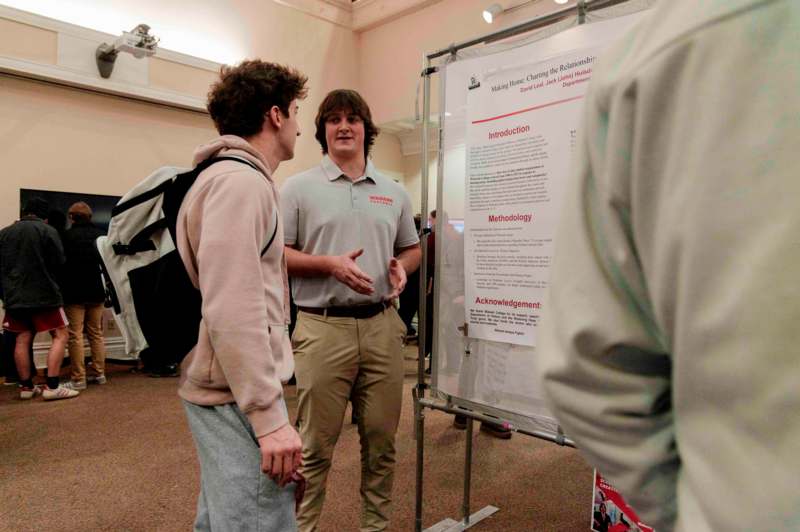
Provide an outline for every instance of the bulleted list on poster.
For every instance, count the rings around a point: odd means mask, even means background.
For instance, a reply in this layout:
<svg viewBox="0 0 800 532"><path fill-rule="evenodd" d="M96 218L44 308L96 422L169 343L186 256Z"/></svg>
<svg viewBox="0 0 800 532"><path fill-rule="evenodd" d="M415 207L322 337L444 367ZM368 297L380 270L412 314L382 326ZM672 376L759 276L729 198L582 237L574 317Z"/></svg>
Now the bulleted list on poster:
<svg viewBox="0 0 800 532"><path fill-rule="evenodd" d="M598 48L580 50L541 62L490 74L472 85L468 96L466 204L465 209L465 311L470 337L533 346L536 342L536 330L542 314L563 184L567 177L571 154L575 146L582 102Z"/></svg>

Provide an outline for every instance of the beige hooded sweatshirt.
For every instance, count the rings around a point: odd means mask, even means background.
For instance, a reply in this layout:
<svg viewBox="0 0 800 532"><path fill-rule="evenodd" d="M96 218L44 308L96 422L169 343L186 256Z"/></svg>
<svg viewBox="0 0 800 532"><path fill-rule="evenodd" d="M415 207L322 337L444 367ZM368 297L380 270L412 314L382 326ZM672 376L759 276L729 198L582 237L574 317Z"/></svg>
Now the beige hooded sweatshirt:
<svg viewBox="0 0 800 532"><path fill-rule="evenodd" d="M288 321L288 285L278 193L266 161L256 149L240 137L226 135L198 148L194 156L195 165L212 156L232 156L246 159L260 168L261 174L245 163L225 161L214 164L200 174L186 195L177 218L177 247L193 283L202 293L202 317L197 344L183 361L179 395L185 400L198 405L221 405L235 402L248 418L257 437L271 433L288 422L282 402L282 385L293 373L294 365L291 348L285 325ZM274 232L274 238L266 252L261 254Z"/></svg>

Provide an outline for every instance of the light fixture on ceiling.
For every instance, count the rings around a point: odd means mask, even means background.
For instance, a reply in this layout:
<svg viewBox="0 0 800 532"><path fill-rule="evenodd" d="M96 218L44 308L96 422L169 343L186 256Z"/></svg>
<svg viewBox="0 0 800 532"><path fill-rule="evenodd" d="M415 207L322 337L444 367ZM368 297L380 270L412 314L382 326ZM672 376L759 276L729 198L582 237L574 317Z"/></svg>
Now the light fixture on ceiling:
<svg viewBox="0 0 800 532"><path fill-rule="evenodd" d="M482 15L485 22L491 24L497 16L503 13L504 9L500 4L494 3L483 10Z"/></svg>
<svg viewBox="0 0 800 532"><path fill-rule="evenodd" d="M508 7L504 7L504 5L508 5L510 2L506 0L501 2L492 4L483 10L482 15L485 22L490 24L494 22L496 18L504 14L509 13L530 5L542 1L540 0L529 0L520 2L515 5L512 5ZM560 4L566 3L570 0L554 0Z"/></svg>

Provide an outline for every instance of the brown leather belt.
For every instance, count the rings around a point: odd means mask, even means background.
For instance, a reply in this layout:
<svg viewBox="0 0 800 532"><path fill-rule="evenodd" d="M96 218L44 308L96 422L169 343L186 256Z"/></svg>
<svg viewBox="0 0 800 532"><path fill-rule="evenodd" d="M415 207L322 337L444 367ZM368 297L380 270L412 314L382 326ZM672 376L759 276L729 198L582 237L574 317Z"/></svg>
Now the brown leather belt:
<svg viewBox="0 0 800 532"><path fill-rule="evenodd" d="M346 317L358 319L365 319L373 317L381 312L391 304L387 302L373 304L350 306L334 306L322 308L298 306L298 310L304 312L319 315L334 317Z"/></svg>

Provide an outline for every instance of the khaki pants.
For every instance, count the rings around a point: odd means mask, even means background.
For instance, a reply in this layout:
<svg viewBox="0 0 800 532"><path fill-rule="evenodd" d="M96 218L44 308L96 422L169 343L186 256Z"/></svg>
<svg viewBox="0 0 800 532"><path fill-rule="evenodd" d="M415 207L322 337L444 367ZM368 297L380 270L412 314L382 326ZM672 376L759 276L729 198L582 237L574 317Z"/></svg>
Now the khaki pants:
<svg viewBox="0 0 800 532"><path fill-rule="evenodd" d="M404 369L401 345L407 329L394 308L390 307L372 318L361 320L351 318L329 317L299 312L293 339L298 395L298 419L303 448L303 464L301 471L307 480L307 488L298 516L298 527L301 532L317 531L325 496L325 485L335 445L340 434L347 403L351 397L359 418L358 427L361 444L361 488L362 502L361 531L384 531L388 525L395 459L394 441L401 410Z"/></svg>
<svg viewBox="0 0 800 532"><path fill-rule="evenodd" d="M88 336L93 365L97 375L103 375L105 370L105 349L101 323L104 307L102 303L95 304L70 304L65 306L65 311L68 321L69 336L68 347L71 365L71 380L76 381L82 381L86 379L86 374L84 362L84 352L83 331Z"/></svg>

